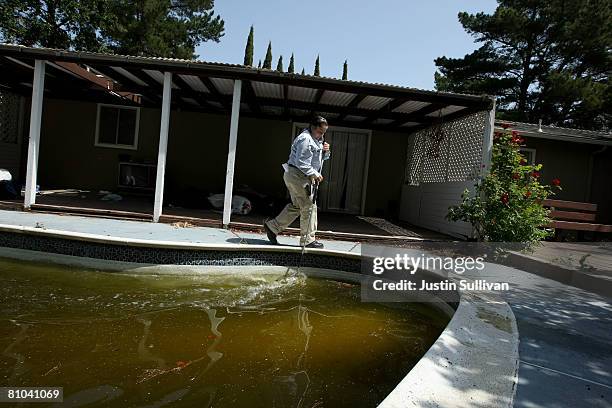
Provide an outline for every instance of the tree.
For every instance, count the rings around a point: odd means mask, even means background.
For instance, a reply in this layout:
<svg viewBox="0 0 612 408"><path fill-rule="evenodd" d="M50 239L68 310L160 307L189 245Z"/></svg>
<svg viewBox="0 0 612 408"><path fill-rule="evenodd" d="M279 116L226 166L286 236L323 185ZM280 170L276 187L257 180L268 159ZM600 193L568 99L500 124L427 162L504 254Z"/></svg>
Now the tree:
<svg viewBox="0 0 612 408"><path fill-rule="evenodd" d="M348 78L348 67L347 60L345 60L343 67L342 81L343 80L347 80Z"/></svg>
<svg viewBox="0 0 612 408"><path fill-rule="evenodd" d="M34 46L63 49L82 50L97 52L106 50L106 45L99 31L101 27L113 23L114 15L109 14L105 6L106 0L3 0L0 4L0 39L4 42L15 43L27 46Z"/></svg>
<svg viewBox="0 0 612 408"><path fill-rule="evenodd" d="M290 61L288 69L288 73L294 73L294 68L295 70L294 63L294 56L292 52L290 59Z"/></svg>
<svg viewBox="0 0 612 408"><path fill-rule="evenodd" d="M243 64L248 66L252 66L253 65L254 43L254 28L255 27L251 26L246 45L245 50L244 60Z"/></svg>
<svg viewBox="0 0 612 408"><path fill-rule="evenodd" d="M271 41L270 41L268 46L266 54L263 65L263 68L267 69L271 69L272 61L272 50Z"/></svg>
<svg viewBox="0 0 612 408"><path fill-rule="evenodd" d="M536 122L541 118L543 122L561 126L578 127L590 129L606 129L612 125L612 91L608 82L609 73L612 69L612 59L609 52L612 41L612 8L609 0L591 0L577 1L555 0L540 2L529 0L498 0L498 6L493 14L479 13L475 14L459 13L459 20L463 27L481 46L473 52L461 58L440 57L435 60L438 70L435 75L436 89L441 90L477 94L486 93L498 96L498 106L502 118Z"/></svg>
<svg viewBox="0 0 612 408"><path fill-rule="evenodd" d="M277 67L276 66L276 71L281 72L283 72L283 59L281 55L278 60Z"/></svg>
<svg viewBox="0 0 612 408"><path fill-rule="evenodd" d="M194 53L196 47L206 41L218 41L224 35L224 21L213 13L214 0L169 1L165 0L3 0L0 4L0 38L4 41L18 43L26 45L79 50L114 52L120 54L180 58L191 59L197 57Z"/></svg>
<svg viewBox="0 0 612 408"><path fill-rule="evenodd" d="M320 65L319 56L318 54L315 64L314 73L313 75L318 77L319 75L320 77Z"/></svg>
<svg viewBox="0 0 612 408"><path fill-rule="evenodd" d="M261 69L262 65L261 58L258 63L258 69Z"/></svg>
<svg viewBox="0 0 612 408"><path fill-rule="evenodd" d="M302 68L301 75L305 75L305 70L306 69Z"/></svg>

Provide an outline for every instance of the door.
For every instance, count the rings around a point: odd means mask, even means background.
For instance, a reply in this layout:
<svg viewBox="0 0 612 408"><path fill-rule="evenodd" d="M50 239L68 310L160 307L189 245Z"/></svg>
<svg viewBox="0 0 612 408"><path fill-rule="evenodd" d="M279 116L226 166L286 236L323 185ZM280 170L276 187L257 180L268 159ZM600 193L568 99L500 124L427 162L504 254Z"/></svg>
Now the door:
<svg viewBox="0 0 612 408"><path fill-rule="evenodd" d="M365 130L329 127L324 139L331 145L331 159L324 161L322 173L325 179L320 187L318 205L324 211L352 214L361 214L365 196L365 187L367 179L367 166L369 159L369 148L370 132ZM296 126L294 135L298 134L306 125Z"/></svg>

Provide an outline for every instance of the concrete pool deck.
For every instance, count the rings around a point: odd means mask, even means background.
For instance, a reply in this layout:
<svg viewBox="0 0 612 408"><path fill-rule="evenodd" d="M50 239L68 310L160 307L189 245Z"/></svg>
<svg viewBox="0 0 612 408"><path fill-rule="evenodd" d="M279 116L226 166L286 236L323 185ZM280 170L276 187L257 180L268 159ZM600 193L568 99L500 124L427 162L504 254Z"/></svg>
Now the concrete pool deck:
<svg viewBox="0 0 612 408"><path fill-rule="evenodd" d="M487 269L487 280L509 282L513 289L501 299L466 299L466 307L460 308L443 334L423 358L398 386L399 394L394 392L384 401L385 407L415 406L445 406L485 407L494 406L541 407L611 406L612 397L612 304L610 299L510 267L494 265ZM50 230L134 240L167 241L185 244L229 245L247 248L268 245L264 235L211 228L186 228L146 222L9 211L0 211L0 224L31 230L46 231ZM361 244L346 241L324 241L327 251L359 256ZM290 250L298 250L296 237L279 237L282 244L295 246Z"/></svg>

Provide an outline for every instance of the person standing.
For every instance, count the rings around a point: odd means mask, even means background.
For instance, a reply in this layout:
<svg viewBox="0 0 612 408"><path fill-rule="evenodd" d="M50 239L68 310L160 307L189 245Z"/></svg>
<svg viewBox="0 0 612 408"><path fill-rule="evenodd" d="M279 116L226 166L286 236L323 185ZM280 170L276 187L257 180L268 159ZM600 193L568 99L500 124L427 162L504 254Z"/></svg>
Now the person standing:
<svg viewBox="0 0 612 408"><path fill-rule="evenodd" d="M264 222L264 229L270 242L274 244L278 244L276 236L286 228L299 216L300 220L300 245L309 248L323 248L323 244L315 240L315 235L317 228L317 209L316 202L311 198L312 188L322 182L323 178L321 172L323 161L330 158L330 145L324 141L324 136L328 128L327 120L320 116L315 116L307 128L302 131L295 139L292 144L288 162L284 165L285 171L283 178L291 197L290 201L276 218Z"/></svg>

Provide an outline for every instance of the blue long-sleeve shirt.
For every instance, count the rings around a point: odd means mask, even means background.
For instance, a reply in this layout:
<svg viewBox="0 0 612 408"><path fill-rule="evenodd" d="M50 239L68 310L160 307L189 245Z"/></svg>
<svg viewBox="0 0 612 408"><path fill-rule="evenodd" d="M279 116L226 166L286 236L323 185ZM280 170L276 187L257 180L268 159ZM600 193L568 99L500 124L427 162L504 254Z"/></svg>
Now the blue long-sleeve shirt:
<svg viewBox="0 0 612 408"><path fill-rule="evenodd" d="M308 129L304 129L295 139L292 144L288 164L295 166L303 172L306 176L310 177L314 176L317 177L321 176L321 170L323 161L329 159L330 155L329 151L325 152L322 154L323 142L312 137Z"/></svg>

